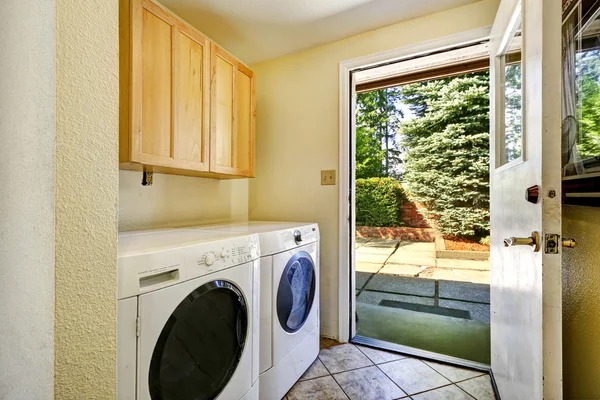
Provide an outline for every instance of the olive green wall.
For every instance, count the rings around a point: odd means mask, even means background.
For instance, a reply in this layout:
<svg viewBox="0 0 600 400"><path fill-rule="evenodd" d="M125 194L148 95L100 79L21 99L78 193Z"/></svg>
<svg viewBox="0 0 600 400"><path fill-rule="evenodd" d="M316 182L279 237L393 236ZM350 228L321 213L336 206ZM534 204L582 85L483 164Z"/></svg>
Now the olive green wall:
<svg viewBox="0 0 600 400"><path fill-rule="evenodd" d="M578 240L576 249L565 249L563 253L563 347L564 389L565 399L600 399L600 208L565 206L563 210L563 235Z"/></svg>

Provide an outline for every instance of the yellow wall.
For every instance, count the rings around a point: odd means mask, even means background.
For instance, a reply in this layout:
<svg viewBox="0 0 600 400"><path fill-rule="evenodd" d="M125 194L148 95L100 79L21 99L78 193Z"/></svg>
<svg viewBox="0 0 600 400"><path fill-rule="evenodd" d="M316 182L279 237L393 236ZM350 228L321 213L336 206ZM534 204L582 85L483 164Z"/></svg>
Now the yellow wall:
<svg viewBox="0 0 600 400"><path fill-rule="evenodd" d="M56 134L56 201L55 329L55 399L113 399L116 395L116 294L118 161L118 0L56 0L57 41Z"/></svg>
<svg viewBox="0 0 600 400"><path fill-rule="evenodd" d="M486 0L477 3L401 23L294 54L251 66L257 77L257 178L250 182L250 200L249 211L251 219L267 219L313 221L318 222L321 230L321 317L323 334L336 336L338 323L338 186L320 186L320 169L338 169L338 64L342 61L382 51L442 37L492 24L499 0Z"/></svg>
<svg viewBox="0 0 600 400"><path fill-rule="evenodd" d="M600 260L600 208L565 206L563 210L563 236L576 238L578 244L575 249L566 249L563 253L563 362L565 399L600 399Z"/></svg>
<svg viewBox="0 0 600 400"><path fill-rule="evenodd" d="M152 186L145 187L141 185L142 172L120 171L119 194L119 231L125 231L191 225L224 221L246 221L248 217L248 179L221 180L161 174L154 174Z"/></svg>

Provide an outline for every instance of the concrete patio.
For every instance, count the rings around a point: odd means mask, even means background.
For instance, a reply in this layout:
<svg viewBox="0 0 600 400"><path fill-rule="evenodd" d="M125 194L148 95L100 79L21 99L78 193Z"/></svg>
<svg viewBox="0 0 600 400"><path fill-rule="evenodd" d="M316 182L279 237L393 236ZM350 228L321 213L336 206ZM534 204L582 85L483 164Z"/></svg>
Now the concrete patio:
<svg viewBox="0 0 600 400"><path fill-rule="evenodd" d="M481 261L465 259L437 258L435 242L416 242L382 239L356 238L356 288L358 321L357 326L360 335L386 340L485 363L489 361L490 281L489 260Z"/></svg>

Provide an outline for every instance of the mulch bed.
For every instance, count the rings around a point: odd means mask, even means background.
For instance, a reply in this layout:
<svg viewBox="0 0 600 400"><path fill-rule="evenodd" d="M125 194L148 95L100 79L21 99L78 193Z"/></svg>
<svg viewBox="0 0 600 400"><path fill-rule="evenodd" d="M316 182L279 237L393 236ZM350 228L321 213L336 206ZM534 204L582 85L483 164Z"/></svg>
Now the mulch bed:
<svg viewBox="0 0 600 400"><path fill-rule="evenodd" d="M473 241L464 238L448 237L444 237L445 247L446 245L446 250L471 251L477 251L490 252L490 246L486 245Z"/></svg>

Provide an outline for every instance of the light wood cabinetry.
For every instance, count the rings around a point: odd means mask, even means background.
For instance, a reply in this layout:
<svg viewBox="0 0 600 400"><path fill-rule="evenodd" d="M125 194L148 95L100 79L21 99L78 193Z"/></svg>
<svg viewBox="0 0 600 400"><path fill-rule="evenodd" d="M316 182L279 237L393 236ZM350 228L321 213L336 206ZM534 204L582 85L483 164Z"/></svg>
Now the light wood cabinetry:
<svg viewBox="0 0 600 400"><path fill-rule="evenodd" d="M211 48L211 64L212 68L211 91L211 155L211 170L216 172L244 176L254 176L255 128L255 97L254 74L246 67L212 43Z"/></svg>
<svg viewBox="0 0 600 400"><path fill-rule="evenodd" d="M120 168L134 170L150 170L155 172L219 178L254 177L255 108L254 77L250 70L164 8L149 0L121 0L120 18L121 64L121 91Z"/></svg>

